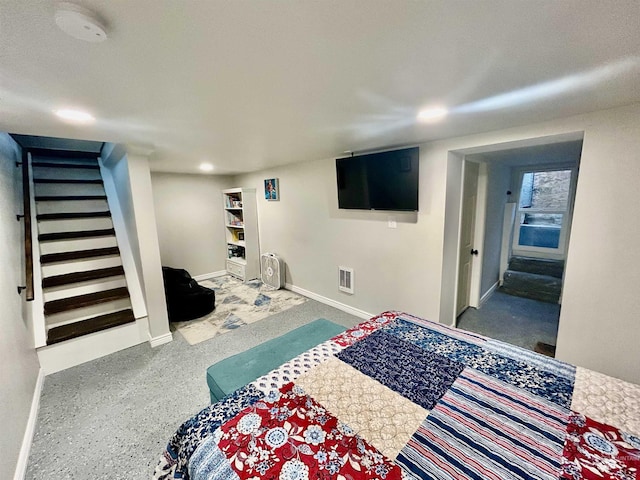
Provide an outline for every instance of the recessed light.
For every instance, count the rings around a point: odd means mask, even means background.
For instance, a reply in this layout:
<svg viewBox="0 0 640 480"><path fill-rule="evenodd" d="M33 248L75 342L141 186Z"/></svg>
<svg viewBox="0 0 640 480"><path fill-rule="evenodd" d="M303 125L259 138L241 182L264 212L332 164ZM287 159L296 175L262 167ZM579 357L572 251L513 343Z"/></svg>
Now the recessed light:
<svg viewBox="0 0 640 480"><path fill-rule="evenodd" d="M444 107L432 107L421 110L416 117L421 121L429 123L438 121L446 117L448 113L448 109Z"/></svg>
<svg viewBox="0 0 640 480"><path fill-rule="evenodd" d="M75 123L79 123L84 124L93 122L95 119L92 115L84 111L77 110L73 109L60 109L53 112L59 117L64 120Z"/></svg>
<svg viewBox="0 0 640 480"><path fill-rule="evenodd" d="M208 163L201 163L199 167L201 171L205 172L209 172L213 171L214 167L212 164Z"/></svg>

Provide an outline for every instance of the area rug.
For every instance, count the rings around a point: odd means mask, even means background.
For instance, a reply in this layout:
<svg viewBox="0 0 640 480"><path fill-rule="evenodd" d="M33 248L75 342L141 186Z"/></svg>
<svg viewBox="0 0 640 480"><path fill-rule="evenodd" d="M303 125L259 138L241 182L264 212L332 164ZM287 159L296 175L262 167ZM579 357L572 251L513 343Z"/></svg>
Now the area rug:
<svg viewBox="0 0 640 480"><path fill-rule="evenodd" d="M209 339L263 319L269 316L306 302L307 298L287 290L273 290L258 280L253 280L245 283L229 275L203 280L198 283L203 286L215 290L216 296L216 309L208 315L201 318L189 321L172 323L172 329L177 330L189 344L194 345Z"/></svg>

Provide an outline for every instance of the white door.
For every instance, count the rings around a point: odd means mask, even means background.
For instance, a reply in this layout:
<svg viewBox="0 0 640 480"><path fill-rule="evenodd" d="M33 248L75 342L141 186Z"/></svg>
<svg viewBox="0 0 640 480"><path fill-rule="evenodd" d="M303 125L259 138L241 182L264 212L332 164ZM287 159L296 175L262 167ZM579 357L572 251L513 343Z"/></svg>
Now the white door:
<svg viewBox="0 0 640 480"><path fill-rule="evenodd" d="M469 305L472 265L474 246L475 217L476 211L477 191L479 168L479 164L466 161L464 164L464 178L462 198L462 209L461 232L459 258L458 287L457 295L456 316L460 315Z"/></svg>

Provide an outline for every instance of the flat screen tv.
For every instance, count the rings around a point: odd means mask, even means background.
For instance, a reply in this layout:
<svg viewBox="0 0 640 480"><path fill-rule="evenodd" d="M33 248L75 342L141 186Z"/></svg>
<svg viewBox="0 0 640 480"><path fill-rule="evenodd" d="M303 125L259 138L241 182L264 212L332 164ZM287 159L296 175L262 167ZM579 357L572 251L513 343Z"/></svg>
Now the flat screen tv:
<svg viewBox="0 0 640 480"><path fill-rule="evenodd" d="M419 147L368 154L336 159L336 167L339 209L353 209L399 211L418 211L418 187Z"/></svg>

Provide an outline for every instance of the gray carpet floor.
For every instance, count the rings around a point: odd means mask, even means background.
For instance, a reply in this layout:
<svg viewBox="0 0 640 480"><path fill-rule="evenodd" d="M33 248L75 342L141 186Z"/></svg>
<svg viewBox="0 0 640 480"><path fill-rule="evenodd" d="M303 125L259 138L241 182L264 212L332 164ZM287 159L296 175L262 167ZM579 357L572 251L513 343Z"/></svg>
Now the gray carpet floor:
<svg viewBox="0 0 640 480"><path fill-rule="evenodd" d="M557 336L560 305L547 303L509 295L497 290L479 309L469 308L458 318L457 327L469 331L525 348L533 350L538 340L555 346Z"/></svg>
<svg viewBox="0 0 640 480"><path fill-rule="evenodd" d="M36 429L27 470L26 479L149 479L168 440L180 424L209 404L209 395L205 377L206 368L216 362L319 318L324 318L348 327L360 323L361 319L310 299L303 304L193 346L189 345L179 333L174 333L174 342L152 349L147 343L45 377Z"/></svg>

